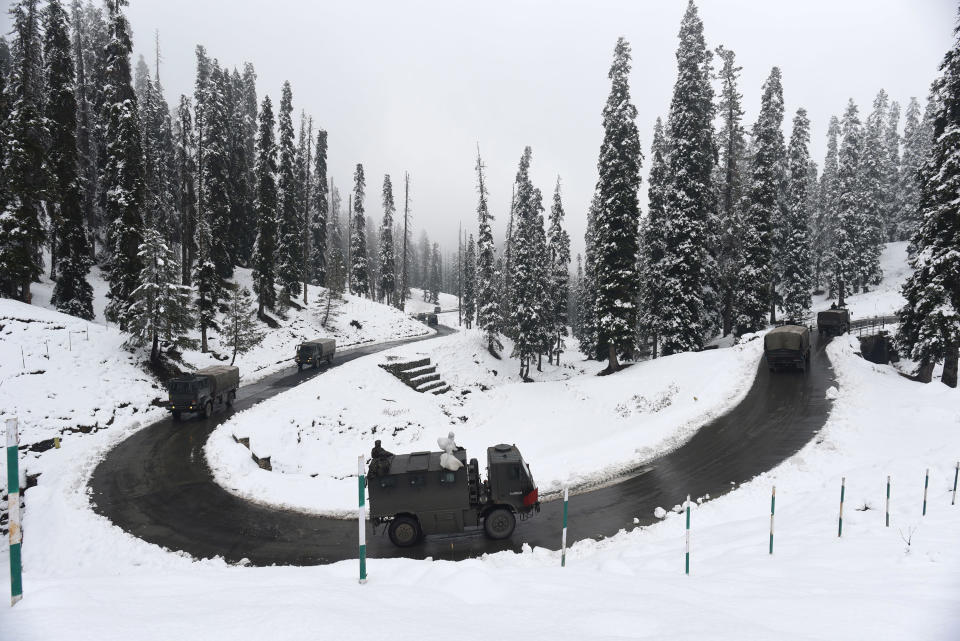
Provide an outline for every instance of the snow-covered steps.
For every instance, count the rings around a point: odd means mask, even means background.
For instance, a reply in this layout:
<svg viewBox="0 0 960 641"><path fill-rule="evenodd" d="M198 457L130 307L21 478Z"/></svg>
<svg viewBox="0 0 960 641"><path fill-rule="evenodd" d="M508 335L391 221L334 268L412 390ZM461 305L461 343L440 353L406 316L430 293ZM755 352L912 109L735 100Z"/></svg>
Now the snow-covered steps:
<svg viewBox="0 0 960 641"><path fill-rule="evenodd" d="M420 358L413 360L403 361L393 360L380 364L380 367L391 373L409 387L420 393L431 392L435 394L442 394L450 390L450 386L441 380L441 376L437 371L436 365L431 364L431 358Z"/></svg>

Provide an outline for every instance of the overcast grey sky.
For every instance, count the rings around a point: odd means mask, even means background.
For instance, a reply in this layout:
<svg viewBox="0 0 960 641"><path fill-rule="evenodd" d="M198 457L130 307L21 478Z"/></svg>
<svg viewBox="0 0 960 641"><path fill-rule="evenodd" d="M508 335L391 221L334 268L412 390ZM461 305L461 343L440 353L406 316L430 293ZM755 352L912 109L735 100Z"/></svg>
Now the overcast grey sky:
<svg viewBox="0 0 960 641"><path fill-rule="evenodd" d="M163 59L159 73L171 105L180 93L192 93L196 43L230 68L251 60L257 69L259 98L268 93L276 106L282 81L291 81L296 112L304 109L328 132L331 175L344 195L351 185L354 165L363 162L367 178L367 213L382 216L380 193L384 173L390 173L396 188L409 170L415 224L451 249L455 246L458 221L475 232L475 152L479 142L487 171L497 242L502 238L516 166L525 144L533 147L533 178L549 202L556 178L560 174L574 251L581 251L587 209L596 179L596 162L602 134L600 115L610 86L606 76L617 37L623 35L633 47L632 90L644 152L648 153L655 117L666 114L675 78L677 34L687 0L470 2L438 1L132 0L127 10L134 32L134 60L142 53L152 65L154 32L158 29ZM781 66L786 101L785 136L796 107L806 107L812 121L813 155L822 163L827 121L853 97L865 112L881 86L904 107L912 95L924 100L941 58L950 45L957 5L953 0L699 0L708 46L733 48L743 69L741 83L748 123L756 119L761 85L773 65ZM4 11L4 32L11 28Z"/></svg>

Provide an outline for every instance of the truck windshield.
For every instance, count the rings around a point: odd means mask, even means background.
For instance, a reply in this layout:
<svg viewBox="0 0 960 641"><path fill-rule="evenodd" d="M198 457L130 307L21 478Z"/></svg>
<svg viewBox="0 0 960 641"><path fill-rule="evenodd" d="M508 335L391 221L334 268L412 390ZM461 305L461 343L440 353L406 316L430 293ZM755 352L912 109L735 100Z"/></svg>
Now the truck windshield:
<svg viewBox="0 0 960 641"><path fill-rule="evenodd" d="M190 381L175 381L170 383L169 392L176 394L188 394L197 390L199 386L196 382Z"/></svg>
<svg viewBox="0 0 960 641"><path fill-rule="evenodd" d="M300 346L299 351L299 355L303 357L308 357L312 355L314 348L310 346Z"/></svg>

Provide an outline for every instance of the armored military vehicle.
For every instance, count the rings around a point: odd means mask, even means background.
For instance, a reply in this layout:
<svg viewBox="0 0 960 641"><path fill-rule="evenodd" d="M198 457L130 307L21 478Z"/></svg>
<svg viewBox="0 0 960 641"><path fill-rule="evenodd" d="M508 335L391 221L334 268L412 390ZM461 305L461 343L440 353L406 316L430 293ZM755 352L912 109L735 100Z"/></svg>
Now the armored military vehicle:
<svg viewBox="0 0 960 641"><path fill-rule="evenodd" d="M817 323L818 333L822 335L838 336L848 332L850 327L850 316L849 311L845 308L837 308L819 312L817 316Z"/></svg>
<svg viewBox="0 0 960 641"><path fill-rule="evenodd" d="M335 339L331 338L318 338L309 341L305 341L299 345L295 359L298 369L301 370L305 366L319 367L320 363L324 361L329 364L332 363L336 346Z"/></svg>
<svg viewBox="0 0 960 641"><path fill-rule="evenodd" d="M487 480L481 479L476 458L467 460L464 448L453 449L452 454L462 465L456 472L441 465L442 452L418 452L372 459L369 468L370 517L374 526L385 525L391 541L400 548L415 545L424 535L462 532L469 527L482 527L489 539L507 539L513 534L517 519L527 519L540 509L538 490L527 464L515 445L500 444L487 449Z"/></svg>
<svg viewBox="0 0 960 641"><path fill-rule="evenodd" d="M216 405L220 407L232 405L236 397L236 392L239 386L239 368L235 366L218 365L201 369L189 374L181 375L170 380L168 384L169 400L169 407L175 419L181 419L185 412L194 412L201 413L208 418Z"/></svg>
<svg viewBox="0 0 960 641"><path fill-rule="evenodd" d="M796 325L783 325L772 330L765 335L764 340L765 357L771 372L788 367L800 369L805 371L809 362L810 352L810 332L807 327Z"/></svg>

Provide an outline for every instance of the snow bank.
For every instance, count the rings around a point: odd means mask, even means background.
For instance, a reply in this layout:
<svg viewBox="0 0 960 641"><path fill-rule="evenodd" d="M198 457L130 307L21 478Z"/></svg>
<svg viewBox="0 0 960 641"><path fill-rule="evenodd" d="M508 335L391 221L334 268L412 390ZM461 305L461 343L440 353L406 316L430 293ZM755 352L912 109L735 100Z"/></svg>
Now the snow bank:
<svg viewBox="0 0 960 641"><path fill-rule="evenodd" d="M886 243L880 258L880 266L883 273L883 282L875 287L870 287L871 291L854 294L846 293L845 302L853 320L877 316L892 315L905 305L905 300L901 293L902 286L912 272L907 261L907 241ZM813 313L828 309L832 301L825 295L813 296Z"/></svg>
<svg viewBox="0 0 960 641"><path fill-rule="evenodd" d="M346 364L330 376L319 377L299 387L238 414L214 432L204 450L218 484L241 496L268 504L326 514L345 515L356 507L355 467L357 455L368 453L375 439L381 439L385 448L396 453L435 449L436 438L453 428L459 444L480 459L487 446L501 442L516 443L531 464L542 494L559 490L563 482L580 487L606 482L685 442L699 427L736 404L750 388L762 350L759 340L729 349L679 355L638 363L611 377L595 377L603 363L570 361L571 355L560 367L544 364L544 373L532 372L538 383L519 382L517 360L492 358L479 331L465 331L455 335L406 346ZM452 391L440 396L417 393L377 365L392 360L414 360L428 356ZM271 456L272 471L261 470L232 436L249 438L250 447L259 457Z"/></svg>

